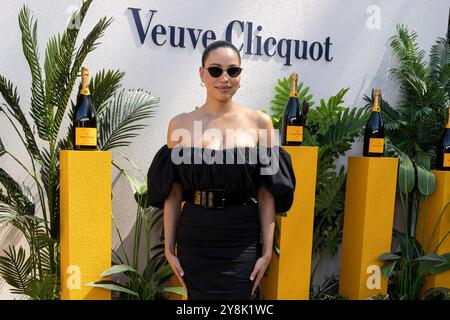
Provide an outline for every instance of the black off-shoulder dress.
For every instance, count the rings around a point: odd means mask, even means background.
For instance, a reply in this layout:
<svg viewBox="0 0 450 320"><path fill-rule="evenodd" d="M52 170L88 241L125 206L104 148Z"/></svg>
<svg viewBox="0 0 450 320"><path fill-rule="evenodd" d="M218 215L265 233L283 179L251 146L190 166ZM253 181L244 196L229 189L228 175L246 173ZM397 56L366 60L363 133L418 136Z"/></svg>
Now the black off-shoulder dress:
<svg viewBox="0 0 450 320"><path fill-rule="evenodd" d="M184 203L176 232L177 254L184 272L184 278L188 293L188 299L250 299L253 282L249 279L257 260L261 254L261 232L256 192L261 185L265 185L275 198L275 212L280 213L286 212L291 208L296 181L289 154L280 146L267 147L237 147L219 150L196 147L179 147L169 148L166 144L157 151L148 171L148 201L151 206L163 209L164 203L171 190L172 182L179 182L182 186ZM227 197L249 195L254 200L240 205L229 206L221 210L206 209L189 201L192 190L202 190L212 188L226 189Z"/></svg>

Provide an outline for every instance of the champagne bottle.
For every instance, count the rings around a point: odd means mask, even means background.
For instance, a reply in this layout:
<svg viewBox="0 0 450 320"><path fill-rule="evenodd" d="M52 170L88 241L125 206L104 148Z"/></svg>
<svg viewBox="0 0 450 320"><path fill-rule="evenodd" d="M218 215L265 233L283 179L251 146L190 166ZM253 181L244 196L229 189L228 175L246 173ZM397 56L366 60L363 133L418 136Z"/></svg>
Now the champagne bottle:
<svg viewBox="0 0 450 320"><path fill-rule="evenodd" d="M77 98L77 102L74 115L74 121L73 125L74 129L74 138L73 145L75 150L97 150L97 136L96 113L95 108L91 100L89 88L89 72L88 68L83 67L81 71L82 80L80 90Z"/></svg>
<svg viewBox="0 0 450 320"><path fill-rule="evenodd" d="M298 146L302 145L303 137L303 130L306 120L305 116L305 112L310 106L305 102L302 108L298 100L297 89L298 74L292 72L291 79L289 99L284 111L282 119L281 138L281 146Z"/></svg>
<svg viewBox="0 0 450 320"><path fill-rule="evenodd" d="M450 171L450 108L448 108L448 112L447 125L446 123L445 129L440 142L438 153L437 168L440 170Z"/></svg>
<svg viewBox="0 0 450 320"><path fill-rule="evenodd" d="M363 155L366 157L382 157L384 154L385 143L384 136L384 124L381 115L381 89L374 89L374 95L372 111L371 115L366 125L364 137Z"/></svg>

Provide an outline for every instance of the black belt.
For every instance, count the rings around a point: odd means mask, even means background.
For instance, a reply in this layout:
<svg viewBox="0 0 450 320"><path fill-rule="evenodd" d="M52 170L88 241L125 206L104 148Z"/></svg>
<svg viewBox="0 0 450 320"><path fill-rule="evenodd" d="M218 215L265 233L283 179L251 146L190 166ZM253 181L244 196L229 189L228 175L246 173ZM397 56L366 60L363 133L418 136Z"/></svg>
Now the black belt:
<svg viewBox="0 0 450 320"><path fill-rule="evenodd" d="M232 196L228 195L226 189L206 189L204 190L195 190L187 197L187 201L191 202L196 205L202 206L206 209L225 209L226 206L239 205L244 205L252 202L256 203L255 199L248 196Z"/></svg>

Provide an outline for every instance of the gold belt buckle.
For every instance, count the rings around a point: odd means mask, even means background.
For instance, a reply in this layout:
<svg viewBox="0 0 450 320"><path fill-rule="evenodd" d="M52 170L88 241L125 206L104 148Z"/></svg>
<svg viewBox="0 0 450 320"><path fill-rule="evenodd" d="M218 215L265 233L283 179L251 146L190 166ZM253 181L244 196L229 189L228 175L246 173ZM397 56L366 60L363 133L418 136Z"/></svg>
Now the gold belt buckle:
<svg viewBox="0 0 450 320"><path fill-rule="evenodd" d="M206 189L202 191L196 191L194 195L194 204L200 205L207 209L225 209L225 199L226 201L225 195L226 189ZM217 201L221 204L216 205Z"/></svg>

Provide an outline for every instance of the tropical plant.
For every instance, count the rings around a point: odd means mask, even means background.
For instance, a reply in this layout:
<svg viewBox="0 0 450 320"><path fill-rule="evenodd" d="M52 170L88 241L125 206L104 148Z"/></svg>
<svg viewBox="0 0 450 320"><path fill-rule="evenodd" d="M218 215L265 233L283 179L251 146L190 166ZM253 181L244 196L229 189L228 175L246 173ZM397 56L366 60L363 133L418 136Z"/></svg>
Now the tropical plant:
<svg viewBox="0 0 450 320"><path fill-rule="evenodd" d="M430 158L430 168L435 170L436 166L437 147L444 130L446 118L446 111L450 106L450 49L449 42L443 38L439 38L431 48L428 63L425 59L425 51L420 49L416 41L418 35L413 31L409 31L405 25L398 25L396 35L391 38L391 45L396 65L389 71L400 82L400 93L401 99L399 105L394 108L383 98L381 105L381 110L385 126L385 132L394 146L413 159L418 154L426 153ZM366 101L371 104L371 97L365 96Z"/></svg>
<svg viewBox="0 0 450 320"><path fill-rule="evenodd" d="M321 285L318 286L316 292L310 292L310 300L348 300L348 297L339 294L339 279L334 275L329 276L325 276L325 277Z"/></svg>
<svg viewBox="0 0 450 320"><path fill-rule="evenodd" d="M88 54L97 48L100 39L113 20L105 17L99 20L77 48L76 44L80 29L92 1L88 0L82 2L80 10L74 13L68 26L63 33L51 37L46 45L44 65L42 70L37 39L37 23L26 6L21 9L19 16L19 25L21 30L23 51L31 72L31 105L29 113L33 121L31 126L25 113L28 108L24 108L20 101L17 87L9 80L0 75L0 92L5 102L0 105L0 113L7 118L29 155L31 167L27 167L14 153L15 148L9 148L0 140L0 156L9 156L28 174L37 190L37 201L33 198L29 187L16 182L4 169L0 168L0 223L12 225L21 231L28 243L29 249L10 247L0 259L0 274L12 288L12 293L25 295L34 299L54 299L59 297L60 289L59 218L59 150L64 149L71 149L72 126L64 127L64 117L72 118L75 103L71 100L72 92L81 68ZM93 102L97 109L99 138L98 146L100 150L109 150L121 146L127 146L144 126L140 121L152 116L158 99L142 89L134 90L119 89L125 73L116 70L102 70L91 79L90 86Z"/></svg>
<svg viewBox="0 0 450 320"><path fill-rule="evenodd" d="M448 40L441 38L432 46L428 63L425 60L425 51L421 50L416 42L417 34L408 30L405 25L398 25L396 35L391 38L391 45L397 65L390 71L400 83L401 102L395 109L382 99L381 110L385 123L385 133L387 137L387 155L399 158L398 179L397 183L403 221L403 231L394 230L394 243L399 242L396 251L382 255L379 260L384 261L383 274L390 282L391 296L401 299L417 299L423 284L426 274L443 272L449 268L449 254L436 255L437 248L423 247L425 239L416 239L417 224L419 220L419 207L422 203L425 211L427 197L434 191L436 182L434 174L429 170L436 168L436 159L438 142L444 130L446 110L450 105L450 48ZM439 246L446 238L448 234L439 241ZM371 98L366 96L365 98L370 104ZM445 206L441 216L447 211Z"/></svg>
<svg viewBox="0 0 450 320"><path fill-rule="evenodd" d="M313 253L315 258L319 252L329 253L334 256L338 252L338 247L342 240L342 234L346 173L343 166L337 171L335 161L351 149L353 142L361 135L369 115L363 108L351 108L345 107L343 98L349 89L341 89L338 93L327 100L321 99L318 106L311 108L314 104L312 100L313 96L309 92L309 87L303 88L304 83L300 82L297 89L299 102L301 106L306 99L310 107L305 128L303 146L319 146L315 200L315 214L313 240ZM272 120L275 128L279 128L282 116L289 97L290 78L283 78L278 80L278 84L275 88L276 93L275 98L271 102ZM310 279L312 279L321 261L317 259ZM277 253L278 248L274 247Z"/></svg>
<svg viewBox="0 0 450 320"><path fill-rule="evenodd" d="M130 160L124 156L140 172L143 177L143 181L138 179L123 169L119 169L127 178L132 188L137 205L132 258L130 259L126 252L122 237L113 216L114 225L120 241L120 246L122 250L124 258L117 252L113 250L113 253L117 260L112 267L104 272L101 276L104 277L123 274L127 281L123 284L119 281L105 280L89 283L88 286L98 287L117 292L121 294L120 298L129 299L152 300L160 298L165 298L163 294L169 292L186 295L185 289L181 287L171 287L166 284L170 277L174 275L172 268L167 262L164 255L163 232L161 233L158 245L152 246L151 242L151 236L158 225L162 220L162 210L147 205L147 183L146 178L142 171ZM139 258L141 251L141 240L142 228L144 228L146 244L146 265L142 273L139 270Z"/></svg>
<svg viewBox="0 0 450 320"><path fill-rule="evenodd" d="M428 170L430 161L427 154L421 154L415 159L411 159L404 153L390 145L393 150L388 153L399 157L398 192L400 198L403 223L403 232L394 229L393 238L394 244L392 253L386 253L379 257L379 260L384 262L382 269L383 276L390 282L388 290L392 299L418 299L424 283L425 276L450 271L450 253L439 255L437 251L448 236L448 232L434 249L430 247L435 233L450 202L444 206L429 238L425 239L424 232L421 239L416 238L420 212L424 213L423 223L426 223L426 201L428 197L435 189L435 175ZM419 204L422 200L422 211L419 211Z"/></svg>

